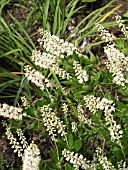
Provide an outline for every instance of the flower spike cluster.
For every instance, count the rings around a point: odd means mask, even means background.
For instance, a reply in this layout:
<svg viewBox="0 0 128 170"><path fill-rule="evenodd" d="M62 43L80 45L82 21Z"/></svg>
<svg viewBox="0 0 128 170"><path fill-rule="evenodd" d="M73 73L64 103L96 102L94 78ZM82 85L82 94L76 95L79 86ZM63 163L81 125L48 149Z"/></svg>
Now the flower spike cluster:
<svg viewBox="0 0 128 170"><path fill-rule="evenodd" d="M116 22L118 23L120 28L121 28L121 30L125 37L128 38L128 33L127 29L124 24L124 21L123 21L121 16L118 15L114 18L116 18Z"/></svg>
<svg viewBox="0 0 128 170"><path fill-rule="evenodd" d="M26 109L30 107L30 103L26 97L27 96L22 96L21 99L22 105L25 107L23 108L27 108Z"/></svg>
<svg viewBox="0 0 128 170"><path fill-rule="evenodd" d="M38 41L41 46L43 46L43 47L47 52L51 52L50 53L55 55L61 58L64 58L65 53L68 56L72 55L74 50L80 57L81 55L78 48L74 45L73 44L63 40L64 39L61 39L58 37L54 35L51 35L48 31L43 29L39 29L39 32L42 36L42 38L39 38Z"/></svg>
<svg viewBox="0 0 128 170"><path fill-rule="evenodd" d="M33 140L32 143L24 150L23 163L23 167L22 165L23 169L24 170L39 170L39 163L41 158L40 155L40 151L37 146L38 145L34 144Z"/></svg>
<svg viewBox="0 0 128 170"><path fill-rule="evenodd" d="M75 170L79 170L79 168L81 168L87 170L87 169L96 170L95 167L97 166L95 164L91 164L90 161L89 162L86 158L85 159L83 155L78 155L78 153L74 154L76 153L70 151L66 149L65 148L62 152L62 154L65 158L65 159L71 163L75 169Z"/></svg>
<svg viewBox="0 0 128 170"><path fill-rule="evenodd" d="M79 83L81 84L88 81L88 77L89 77L86 71L87 70L83 70L80 64L76 61L74 61L73 64L73 69L75 70L75 74L77 77Z"/></svg>
<svg viewBox="0 0 128 170"><path fill-rule="evenodd" d="M53 54L48 53L44 52L42 54L40 50L33 50L32 52L32 56L30 57L33 62L34 60L35 65L36 65L42 68L47 69L51 67L49 66L51 66L57 62L57 56L56 56Z"/></svg>
<svg viewBox="0 0 128 170"><path fill-rule="evenodd" d="M24 149L28 147L28 143L26 142L26 138L23 133L21 129L17 129L17 131L16 131L20 141L22 141L20 143L22 144L23 148Z"/></svg>
<svg viewBox="0 0 128 170"><path fill-rule="evenodd" d="M22 113L22 108L21 108L10 106L7 104L0 104L0 116L2 116L10 119L23 120L21 119L27 115L26 113Z"/></svg>
<svg viewBox="0 0 128 170"><path fill-rule="evenodd" d="M107 42L113 42L114 37L115 38L111 33L110 34L108 30L104 29L104 28L101 24L97 23L96 26L97 27L100 34L101 38Z"/></svg>
<svg viewBox="0 0 128 170"><path fill-rule="evenodd" d="M102 166L104 170L116 170L114 166L113 166L111 162L108 161L107 157L106 157L102 155L102 151L101 148L98 147L96 151L96 152L98 159L99 162Z"/></svg>
<svg viewBox="0 0 128 170"><path fill-rule="evenodd" d="M56 115L48 105L44 105L40 110L41 110L44 124L45 128L46 126L46 131L48 131L49 135L50 135L52 140L57 142L57 138L56 140L58 134L60 134L63 138L64 136L64 140L68 139L66 138L67 132L66 134L65 129L66 125L63 125L63 123Z"/></svg>
<svg viewBox="0 0 128 170"><path fill-rule="evenodd" d="M59 76L60 78L69 80L70 78L71 80L71 77L69 73L65 70L61 68L60 68L58 64L56 64L52 66L51 69L54 73L55 71L55 74Z"/></svg>
<svg viewBox="0 0 128 170"><path fill-rule="evenodd" d="M7 139L10 140L10 145L11 143L13 150L14 148L14 153L18 152L18 157L21 157L23 162L23 170L39 170L39 163L41 158L40 157L40 151L37 146L37 145L32 141L29 146L28 143L27 144L26 139L21 129L17 129L17 134L19 138L19 140L17 140L16 136L15 138L11 131L10 126L9 128L6 124L6 131Z"/></svg>
<svg viewBox="0 0 128 170"><path fill-rule="evenodd" d="M84 112L82 108L82 105L78 105L77 108L78 116L78 120L79 118L80 123L84 125L85 124L91 125L92 124L92 120L88 118L87 119L84 115Z"/></svg>
<svg viewBox="0 0 128 170"><path fill-rule="evenodd" d="M126 83L128 83L128 79L126 79L126 73L128 70L128 56L126 56L121 52L117 49L116 49L114 44L110 44L112 45L106 45L108 46L104 47L104 51L107 56L108 60L106 61L106 65L110 72L111 74L112 72L113 78L114 76L113 82L118 85L125 86Z"/></svg>
<svg viewBox="0 0 128 170"><path fill-rule="evenodd" d="M43 52L42 55L40 51L34 50L31 57L32 61L34 61L35 65L39 66L41 68L48 69L52 70L56 74L63 79L69 79L71 78L70 74L63 69L59 67L59 65L57 63L57 56L56 56L53 54Z"/></svg>
<svg viewBox="0 0 128 170"><path fill-rule="evenodd" d="M10 127L7 127L6 129L6 133L5 134L7 135L7 139L10 140L10 145L11 143L13 150L14 148L14 153L18 152L16 153L18 153L18 157L22 157L23 155L23 148L14 136L11 131ZM25 145L26 147L26 142ZM22 139L21 138L21 140L22 140ZM24 142L23 143L24 145Z"/></svg>
<svg viewBox="0 0 128 170"><path fill-rule="evenodd" d="M46 78L44 78L46 77L41 74L43 73L39 73L41 72L34 70L36 69L32 69L29 65L27 65L24 67L25 73L26 71L25 75L27 78L29 80L42 90L44 90L46 86L47 88L52 87L52 85L50 81Z"/></svg>
<svg viewBox="0 0 128 170"><path fill-rule="evenodd" d="M112 100L109 100L105 98L101 99L100 98L99 96L98 98L92 95L86 95L88 96L84 96L85 104L86 107L90 109L89 110L93 113L96 114L97 111L100 110L104 111L105 120L106 122L106 126L108 126L108 130L110 131L111 140L112 142L116 142L121 146L120 138L121 140L123 133L123 132L120 125L117 125L116 121L115 121L113 116L112 113L113 112L115 111L114 104Z"/></svg>
<svg viewBox="0 0 128 170"><path fill-rule="evenodd" d="M106 47L104 47L104 51L107 57L106 66L114 78L113 79L113 83L118 84L116 85L125 86L127 82L128 84L128 78L127 80L126 76L128 69L128 56L126 56L115 47L115 43L113 42L114 36L111 34L106 30L104 28L101 24L97 24L98 30L100 33L101 38L106 40L108 43ZM119 16L116 17L117 22L122 29L121 29L123 33L124 33L127 38L128 34L128 33L127 33L124 25L123 22Z"/></svg>

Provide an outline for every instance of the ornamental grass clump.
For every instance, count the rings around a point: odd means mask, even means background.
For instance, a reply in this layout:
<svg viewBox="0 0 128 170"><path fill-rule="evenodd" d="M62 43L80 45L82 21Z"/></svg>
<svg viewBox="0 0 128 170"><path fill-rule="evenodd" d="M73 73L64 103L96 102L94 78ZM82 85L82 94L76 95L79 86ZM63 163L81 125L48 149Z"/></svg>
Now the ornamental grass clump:
<svg viewBox="0 0 128 170"><path fill-rule="evenodd" d="M101 56L95 55L90 49L88 54L82 54L80 50L74 45L54 35L51 35L47 30L41 29L39 31L42 38L38 39L39 45L38 49L34 49L31 56L30 55L31 65L25 63L22 69L22 79L19 91L18 89L16 100L19 96L18 107L10 106L6 104L0 105L0 116L3 116L5 121L7 118L6 135L11 145L14 150L22 160L22 166L23 170L31 169L32 170L79 170L83 169L90 170L123 170L128 168L128 128L127 124L128 114L128 63L127 50L128 46L124 39L119 40L113 35L111 35L102 25L98 24L95 28L99 31L105 43L103 48L105 61L101 61ZM28 132L29 141L24 135L21 129ZM21 118L17 117L22 114Z"/></svg>

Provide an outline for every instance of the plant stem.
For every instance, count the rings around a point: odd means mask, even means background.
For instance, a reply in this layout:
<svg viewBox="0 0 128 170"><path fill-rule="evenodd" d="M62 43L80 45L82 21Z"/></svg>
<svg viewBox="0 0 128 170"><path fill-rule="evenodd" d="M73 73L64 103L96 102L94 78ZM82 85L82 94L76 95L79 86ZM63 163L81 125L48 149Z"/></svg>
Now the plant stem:
<svg viewBox="0 0 128 170"><path fill-rule="evenodd" d="M59 87L67 102L71 108L75 116L77 117L78 115L77 111L75 107L70 105L71 103L70 99L66 97L66 94L59 81L55 73L50 69L51 72L55 80Z"/></svg>

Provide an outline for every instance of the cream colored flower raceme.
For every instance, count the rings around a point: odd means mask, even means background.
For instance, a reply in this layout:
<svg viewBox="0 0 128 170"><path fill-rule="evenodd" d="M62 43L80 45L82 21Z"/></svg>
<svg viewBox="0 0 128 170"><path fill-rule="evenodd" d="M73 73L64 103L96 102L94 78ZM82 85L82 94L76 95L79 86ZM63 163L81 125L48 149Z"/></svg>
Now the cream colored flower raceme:
<svg viewBox="0 0 128 170"><path fill-rule="evenodd" d="M128 170L128 166L126 165L126 161L125 163L122 159L120 162L117 162L118 168L120 170Z"/></svg>
<svg viewBox="0 0 128 170"><path fill-rule="evenodd" d="M44 52L42 54L40 50L33 50L32 55L31 57L30 57L33 62L34 60L35 65L36 65L42 68L46 69L50 68L53 64L56 64L57 60L57 56L56 55Z"/></svg>
<svg viewBox="0 0 128 170"><path fill-rule="evenodd" d="M68 107L69 106L65 103L64 102L62 107L64 114L68 115L67 114L69 110Z"/></svg>
<svg viewBox="0 0 128 170"><path fill-rule="evenodd" d="M105 113L105 117L106 125L108 126L108 130L110 131L111 140L112 142L116 142L117 143L121 146L121 144L120 140L123 136L123 131L121 130L121 126L117 124L115 120L114 119L113 115L112 115L110 110L108 109L107 109L103 112Z"/></svg>
<svg viewBox="0 0 128 170"><path fill-rule="evenodd" d="M24 68L25 73L26 71L25 75L27 78L29 80L42 90L44 90L46 86L47 88L52 87L52 83L48 80L50 79L47 79L44 75L43 76L41 72L37 71L34 69L33 69L28 65L27 64Z"/></svg>
<svg viewBox="0 0 128 170"><path fill-rule="evenodd" d="M36 143L35 145L33 141L24 151L23 160L22 170L39 170L39 163L41 159L40 155L40 151L37 146Z"/></svg>
<svg viewBox="0 0 128 170"><path fill-rule="evenodd" d="M66 138L67 132L66 134L65 129L66 125L63 125L63 123L60 119L60 118L56 116L55 112L53 112L51 108L47 105L43 105L45 106L41 107L42 116L44 124L45 128L46 126L46 131L48 131L49 135L50 135L52 140L57 142L57 139L56 139L58 135L62 136L64 139L64 140L68 139Z"/></svg>
<svg viewBox="0 0 128 170"><path fill-rule="evenodd" d="M43 29L39 29L39 33L41 34L42 38L39 38L38 41L43 48L48 52L50 52L50 53L55 55L61 58L64 58L66 53L67 57L68 56L73 54L74 50L80 57L82 55L77 47L73 44L63 40L64 39L61 39L58 37L54 35L51 35L48 31Z"/></svg>
<svg viewBox="0 0 128 170"><path fill-rule="evenodd" d="M28 146L28 142L27 144L26 138L23 133L21 129L17 129L17 131L16 131L20 141L21 146L22 144L23 149L27 148Z"/></svg>
<svg viewBox="0 0 128 170"><path fill-rule="evenodd" d="M84 125L85 124L91 125L92 124L92 120L88 118L87 119L84 115L84 110L82 109L82 105L78 105L77 108L78 116L78 120L79 118L80 123Z"/></svg>
<svg viewBox="0 0 128 170"><path fill-rule="evenodd" d="M0 104L0 116L2 116L10 119L23 120L21 119L27 115L26 113L21 113L23 112L22 108L18 107L14 107L7 104Z"/></svg>
<svg viewBox="0 0 128 170"><path fill-rule="evenodd" d="M98 98L92 95L86 95L88 96L84 96L85 105L88 109L89 108L90 111L94 113L96 113L98 110L98 108L96 107L100 100L99 96Z"/></svg>
<svg viewBox="0 0 128 170"><path fill-rule="evenodd" d="M98 23L97 22L96 27L97 27L100 34L101 38L107 42L113 42L113 40L115 37L110 33L109 32L109 31L104 28L105 27L100 24Z"/></svg>
<svg viewBox="0 0 128 170"><path fill-rule="evenodd" d="M63 69L59 67L58 63L57 62L57 56L56 56L53 54L43 52L42 55L40 51L34 50L31 57L32 61L34 61L35 65L39 66L40 68L49 69L51 70L61 78L64 79L69 79L71 78L70 74Z"/></svg>
<svg viewBox="0 0 128 170"><path fill-rule="evenodd" d="M24 109L25 107L26 109L30 107L30 103L26 97L24 96L22 96L21 99Z"/></svg>
<svg viewBox="0 0 128 170"><path fill-rule="evenodd" d="M119 27L120 27L122 32L127 39L128 37L128 31L126 27L125 26L124 21L123 21L121 16L117 15L116 17L115 15L116 21L119 25Z"/></svg>
<svg viewBox="0 0 128 170"><path fill-rule="evenodd" d="M102 155L102 151L101 148L98 147L96 150L96 152L98 159L99 162L102 166L104 170L116 170L116 168L114 167L110 161L108 161L107 157Z"/></svg>
<svg viewBox="0 0 128 170"><path fill-rule="evenodd" d="M65 148L62 152L62 154L66 160L67 161L71 163L75 169L75 170L79 170L81 168L87 170L96 170L96 165L94 163L90 164L92 163L85 158L84 157L83 155L78 155L78 153L75 153L70 151L66 149Z"/></svg>
<svg viewBox="0 0 128 170"><path fill-rule="evenodd" d="M40 155L40 151L37 146L33 141L32 141L29 146L24 135L21 129L17 129L17 131L16 131L19 138L19 140L15 137L14 136L11 131L10 126L9 128L6 124L6 131L7 139L10 140L10 145L11 143L13 150L14 148L14 153L18 152L18 157L21 157L22 159L22 163L23 161L22 168L23 166L22 170L39 170L39 163L41 158Z"/></svg>
<svg viewBox="0 0 128 170"><path fill-rule="evenodd" d="M116 49L114 44L110 44L112 45L106 45L108 46L104 47L104 51L107 57L106 65L109 70L112 74L114 78L113 77L113 82L118 85L125 86L126 83L128 83L128 79L126 79L126 73L128 70L128 56L126 56L121 52L117 49Z"/></svg>
<svg viewBox="0 0 128 170"><path fill-rule="evenodd" d="M57 74L60 78L69 80L70 78L71 80L71 77L69 73L65 70L61 68L60 68L58 64L56 64L52 66L51 69L55 74Z"/></svg>
<svg viewBox="0 0 128 170"><path fill-rule="evenodd" d="M77 123L75 121L71 123L71 126L72 132L76 132L78 130L77 125Z"/></svg>
<svg viewBox="0 0 128 170"><path fill-rule="evenodd" d="M11 149L12 147L14 149L14 153L18 152L16 153L18 153L18 157L22 157L23 155L23 146L22 148L23 144L21 147L20 142L17 141L17 140L12 133L10 127L7 127L6 129L6 133L5 133L7 137L8 140L10 140L10 144L12 145ZM24 143L24 142L23 141L23 143ZM25 145L26 147L26 144Z"/></svg>
<svg viewBox="0 0 128 170"><path fill-rule="evenodd" d="M108 69L112 74L113 78L113 82L118 85L123 86L125 86L128 82L128 78L126 78L126 76L128 69L128 56L126 56L121 52L117 49L116 49L114 41L113 42L114 36L111 34L106 30L104 28L101 24L96 24L97 28L98 26L98 30L100 33L100 35L102 39L107 40L105 41L109 43L104 47L104 51L107 57L106 65ZM122 21L120 16L116 16L117 24L118 22L119 26L126 37L128 37L128 33L125 28L125 26Z"/></svg>
<svg viewBox="0 0 128 170"><path fill-rule="evenodd" d="M83 70L80 64L76 61L74 61L73 64L73 68L75 72L76 78L77 76L78 81L80 84L84 83L88 81L88 77L89 77L86 71L87 70Z"/></svg>
<svg viewBox="0 0 128 170"><path fill-rule="evenodd" d="M121 146L121 144L120 139L121 139L123 135L123 131L121 130L121 126L117 124L117 123L114 119L114 117L112 113L113 112L115 112L114 102L112 100L108 100L107 98L100 99L100 97L96 97L92 95L86 95L88 96L84 96L85 104L86 107L90 109L89 110L94 114L97 114L95 113L99 111L97 110L101 110L105 112L104 113L106 125L107 126L110 133L112 143L113 142L115 142Z"/></svg>

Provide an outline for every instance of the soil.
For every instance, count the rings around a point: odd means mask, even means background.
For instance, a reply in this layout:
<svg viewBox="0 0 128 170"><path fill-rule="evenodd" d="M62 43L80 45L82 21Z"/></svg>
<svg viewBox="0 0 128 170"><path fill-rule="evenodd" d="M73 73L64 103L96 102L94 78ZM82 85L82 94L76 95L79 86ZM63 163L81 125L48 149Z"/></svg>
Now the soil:
<svg viewBox="0 0 128 170"><path fill-rule="evenodd" d="M2 125L1 127L0 125L0 169L3 170L11 170L11 166L15 170L19 169L19 165L21 165L22 164L20 159L18 158L17 154L14 154L13 150L10 145L5 134L5 130ZM14 22L12 20L8 14L9 13L11 13L19 22L25 21L28 14L28 10L14 6L14 0L12 4L11 2L10 5L6 6L2 15L6 21L7 22L13 26L15 26ZM50 139L45 140L41 139L42 133L38 131L32 131L27 130L26 133L27 139L34 139L35 143L37 143L41 151L43 159L49 161L49 149L51 146L51 144ZM68 27L77 25L80 21L83 18L89 13L96 9L97 9L103 6L107 3L111 1L109 0L98 0L97 2L85 4L85 7L83 11L81 11L81 13L76 16L74 16L73 21L75 22L69 23ZM118 0L112 5L114 6L120 4L124 4L119 10L115 12L109 17L105 20L108 21L113 20L114 16L118 15L117 14L121 15L125 13L128 9L128 0ZM42 26L42 22L40 21L37 23L36 23L30 32L30 35L32 35L38 28ZM36 42L38 37L37 36L33 36L33 41L36 45ZM116 28L111 28L111 32L115 33L119 30L114 29ZM104 12L106 12L110 9L108 9ZM95 53L95 48L93 50ZM29 5L28 8L31 8ZM84 27L84 24L81 26ZM67 31L70 31L68 28Z"/></svg>

